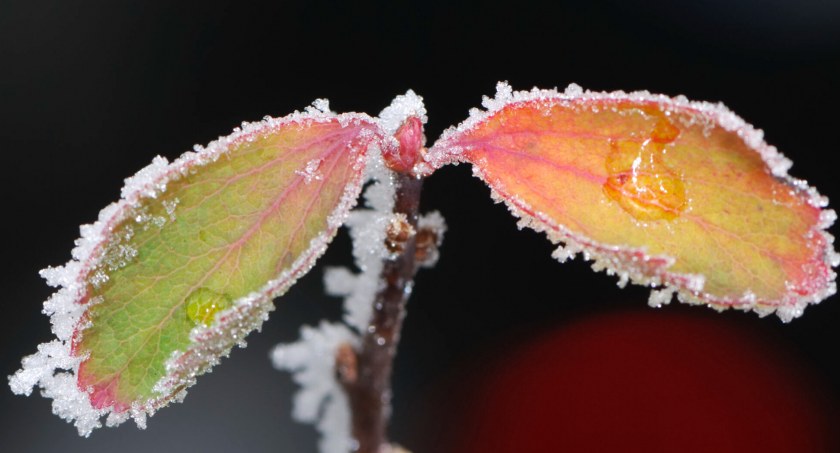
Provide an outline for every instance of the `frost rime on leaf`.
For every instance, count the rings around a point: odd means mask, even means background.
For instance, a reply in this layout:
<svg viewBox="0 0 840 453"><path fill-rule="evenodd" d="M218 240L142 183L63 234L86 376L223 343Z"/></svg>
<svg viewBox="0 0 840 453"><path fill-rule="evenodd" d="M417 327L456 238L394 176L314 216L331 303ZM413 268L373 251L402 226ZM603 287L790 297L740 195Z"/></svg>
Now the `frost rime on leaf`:
<svg viewBox="0 0 840 453"><path fill-rule="evenodd" d="M50 285L61 287L44 305L57 339L40 346L37 353L24 359L22 369L8 379L14 392L28 395L35 386L41 386L43 395L53 399L53 412L74 423L82 436L89 434L107 414L106 425L115 426L132 417L142 429L148 416L169 402L181 400L198 375L208 371L236 344L244 345L244 336L261 325L273 307L272 298L284 292L295 280L310 269L356 202L361 188L367 147L377 148L382 140L381 129L371 118L360 114L332 115L325 100L308 112L244 124L231 135L185 154L171 164L161 157L126 181L121 200L103 209L96 224L83 226L69 264L41 271ZM228 309L216 313L211 325L193 324L184 311L191 287L232 303ZM135 333L162 338L157 341L132 343ZM257 241L267 236L281 243L261 248ZM274 223L276 218L292 218L300 224ZM295 209L297 217L282 216L283 209ZM237 215L238 222L228 223L231 214ZM156 254L174 248L175 253ZM125 329L126 324L140 330Z"/></svg>
<svg viewBox="0 0 840 453"><path fill-rule="evenodd" d="M840 261L833 247L833 237L825 231L837 215L825 208L828 200L804 182L787 176L792 162L763 140L763 134L721 105L641 92L592 93L572 84L563 92L552 90L513 91L507 83L500 82L495 97L483 99L484 111L473 109L466 121L445 131L414 169L423 176L448 163L470 162L476 175L487 183L495 200L504 201L522 226L546 233L552 242L562 244L552 255L562 262L581 252L595 269L619 276L619 287L629 281L663 289L651 296L654 303L663 303L666 292L674 291L681 302L756 311L761 316L774 312L786 322L800 315L808 304L817 303L836 292L834 268Z"/></svg>

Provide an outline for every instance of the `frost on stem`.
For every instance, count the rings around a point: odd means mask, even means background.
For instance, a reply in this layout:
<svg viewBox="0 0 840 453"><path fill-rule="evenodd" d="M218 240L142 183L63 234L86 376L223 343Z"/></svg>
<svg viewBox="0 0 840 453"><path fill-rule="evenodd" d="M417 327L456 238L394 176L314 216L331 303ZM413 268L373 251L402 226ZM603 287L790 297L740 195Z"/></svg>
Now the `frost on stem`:
<svg viewBox="0 0 840 453"><path fill-rule="evenodd" d="M389 244L389 234L415 234L413 229L397 228L405 223L405 217L394 213L397 187L394 174L385 166L381 152L370 150L366 167L365 182L369 184L363 195L364 203L349 213L346 223L352 242L354 262L359 272L343 267L326 268L324 282L328 294L343 297L344 316L341 323L322 323L318 328L302 327L300 340L293 344L276 346L272 353L273 363L278 369L294 372L295 380L301 387L294 401L294 415L297 420L316 424L322 437L320 448L323 453L346 453L358 445L351 437L351 415L344 389L336 378L336 361L341 359L340 348L349 345L357 350L372 321L374 300L385 285L381 279L385 263L394 257L395 251ZM392 136L410 119L426 122L426 112L420 97L409 91L405 95L399 96L379 116L380 127L393 139L383 145L385 151L398 149L403 143ZM445 227L442 217L436 212L423 219L422 227L434 233L431 255L435 258ZM419 138L415 135L411 135L412 141ZM431 264L434 260L428 259L426 263Z"/></svg>
<svg viewBox="0 0 840 453"><path fill-rule="evenodd" d="M391 176L378 159L368 162L367 179L374 180L363 194L367 207L351 211L346 223L352 237L354 261L361 272L356 273L345 267L328 268L325 273L325 284L328 294L344 297L344 322L334 323L322 322L317 328L302 326L300 339L296 343L276 345L271 354L273 364L277 369L292 372L294 379L301 387L293 401L293 416L297 421L315 424L321 436L319 446L321 453L345 453L354 449L354 441L351 434L351 416L346 394L336 378L335 366L338 349L343 344L358 345L371 317L373 302L380 285L379 276L382 270L382 263L389 255L385 244L386 230L392 215L395 189Z"/></svg>
<svg viewBox="0 0 840 453"><path fill-rule="evenodd" d="M294 380L301 387L294 399L293 418L298 421L315 424L321 436L319 447L321 452L347 452L355 449L350 430L350 414L346 395L335 379L336 352L341 345L348 344L354 347L358 345L359 337L344 324L323 322L317 328L305 326L301 329L301 338L297 343L276 346L271 353L272 362L276 369L291 372Z"/></svg>
<svg viewBox="0 0 840 453"><path fill-rule="evenodd" d="M415 258L418 264L423 267L433 267L437 262L439 258L439 247L441 246L447 227L445 220L439 211L432 211L419 217L418 222L416 242Z"/></svg>
<svg viewBox="0 0 840 453"><path fill-rule="evenodd" d="M721 104L690 101L683 96L671 97L645 92L592 92L572 83L564 91L537 89L515 92L507 82L499 82L495 96L483 98L484 110L474 109L462 124L447 129L414 168L416 174L425 175L444 165L469 162L474 174L489 185L494 200L504 202L518 221L518 226L544 232L557 247L552 256L563 262L579 254L596 270L617 276L621 288L630 282L654 288L650 304L663 305L674 295L681 302L707 305L718 310L732 308L766 315L774 313L785 323L801 315L808 305L818 303L836 292L835 268L840 262L827 229L837 217L827 206L828 200L805 182L787 175L792 162L764 140L764 134Z"/></svg>
<svg viewBox="0 0 840 453"><path fill-rule="evenodd" d="M344 297L344 321L358 333L364 333L370 321L373 301L380 286L380 277L384 262L391 254L387 246L388 227L395 221L394 210L396 187L393 174L384 164L381 154L370 153L366 169L365 181L371 182L364 194L364 205L352 211L345 223L351 236L355 266L361 271L357 274L345 268L328 268L325 275L325 283L328 294ZM414 117L426 122L426 111L421 98L409 90L405 95L397 96L390 106L385 108L379 115L382 128L389 134L394 134L407 118Z"/></svg>

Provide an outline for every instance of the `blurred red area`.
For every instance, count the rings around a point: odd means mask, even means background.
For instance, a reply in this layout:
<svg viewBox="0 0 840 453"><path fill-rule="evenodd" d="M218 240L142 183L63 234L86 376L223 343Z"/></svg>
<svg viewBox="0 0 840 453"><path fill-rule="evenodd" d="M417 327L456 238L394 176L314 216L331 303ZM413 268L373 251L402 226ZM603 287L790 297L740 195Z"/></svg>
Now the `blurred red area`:
<svg viewBox="0 0 840 453"><path fill-rule="evenodd" d="M559 328L503 352L471 369L449 392L448 412L436 421L444 423L439 450L461 453L550 452L823 452L838 451L837 424L831 408L832 392L809 372L790 351L773 344L759 332L720 318L650 311L593 316Z"/></svg>

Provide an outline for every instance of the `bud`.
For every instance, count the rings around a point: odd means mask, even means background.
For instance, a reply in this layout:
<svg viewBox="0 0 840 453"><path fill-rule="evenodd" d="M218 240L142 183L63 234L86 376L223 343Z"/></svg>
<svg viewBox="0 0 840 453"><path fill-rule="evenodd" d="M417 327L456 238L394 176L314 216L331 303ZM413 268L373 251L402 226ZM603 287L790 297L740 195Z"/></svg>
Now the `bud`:
<svg viewBox="0 0 840 453"><path fill-rule="evenodd" d="M391 170L402 173L409 173L412 169L419 158L421 149L425 143L425 137L423 133L423 125L418 117L413 116L406 119L394 135L399 144L398 148L394 148L383 150L383 157L386 164Z"/></svg>

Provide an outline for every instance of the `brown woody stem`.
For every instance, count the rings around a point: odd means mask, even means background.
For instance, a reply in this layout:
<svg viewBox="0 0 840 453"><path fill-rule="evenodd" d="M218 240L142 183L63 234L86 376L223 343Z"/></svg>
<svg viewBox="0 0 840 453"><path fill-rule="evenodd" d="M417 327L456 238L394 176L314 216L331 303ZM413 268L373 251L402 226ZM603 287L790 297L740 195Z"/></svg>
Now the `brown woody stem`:
<svg viewBox="0 0 840 453"><path fill-rule="evenodd" d="M391 409L391 379L393 360L395 356L407 300L410 294L417 268L415 257L415 239L422 180L402 173L395 173L397 187L394 213L404 215L412 233L399 239L401 244L394 244L399 251L395 258L385 260L380 278L382 286L373 303L373 312L368 329L364 334L361 345L354 357L348 357L348 351L338 354L337 363L339 378L348 397L352 416L352 433L358 444L357 453L380 453L388 446L387 427Z"/></svg>

